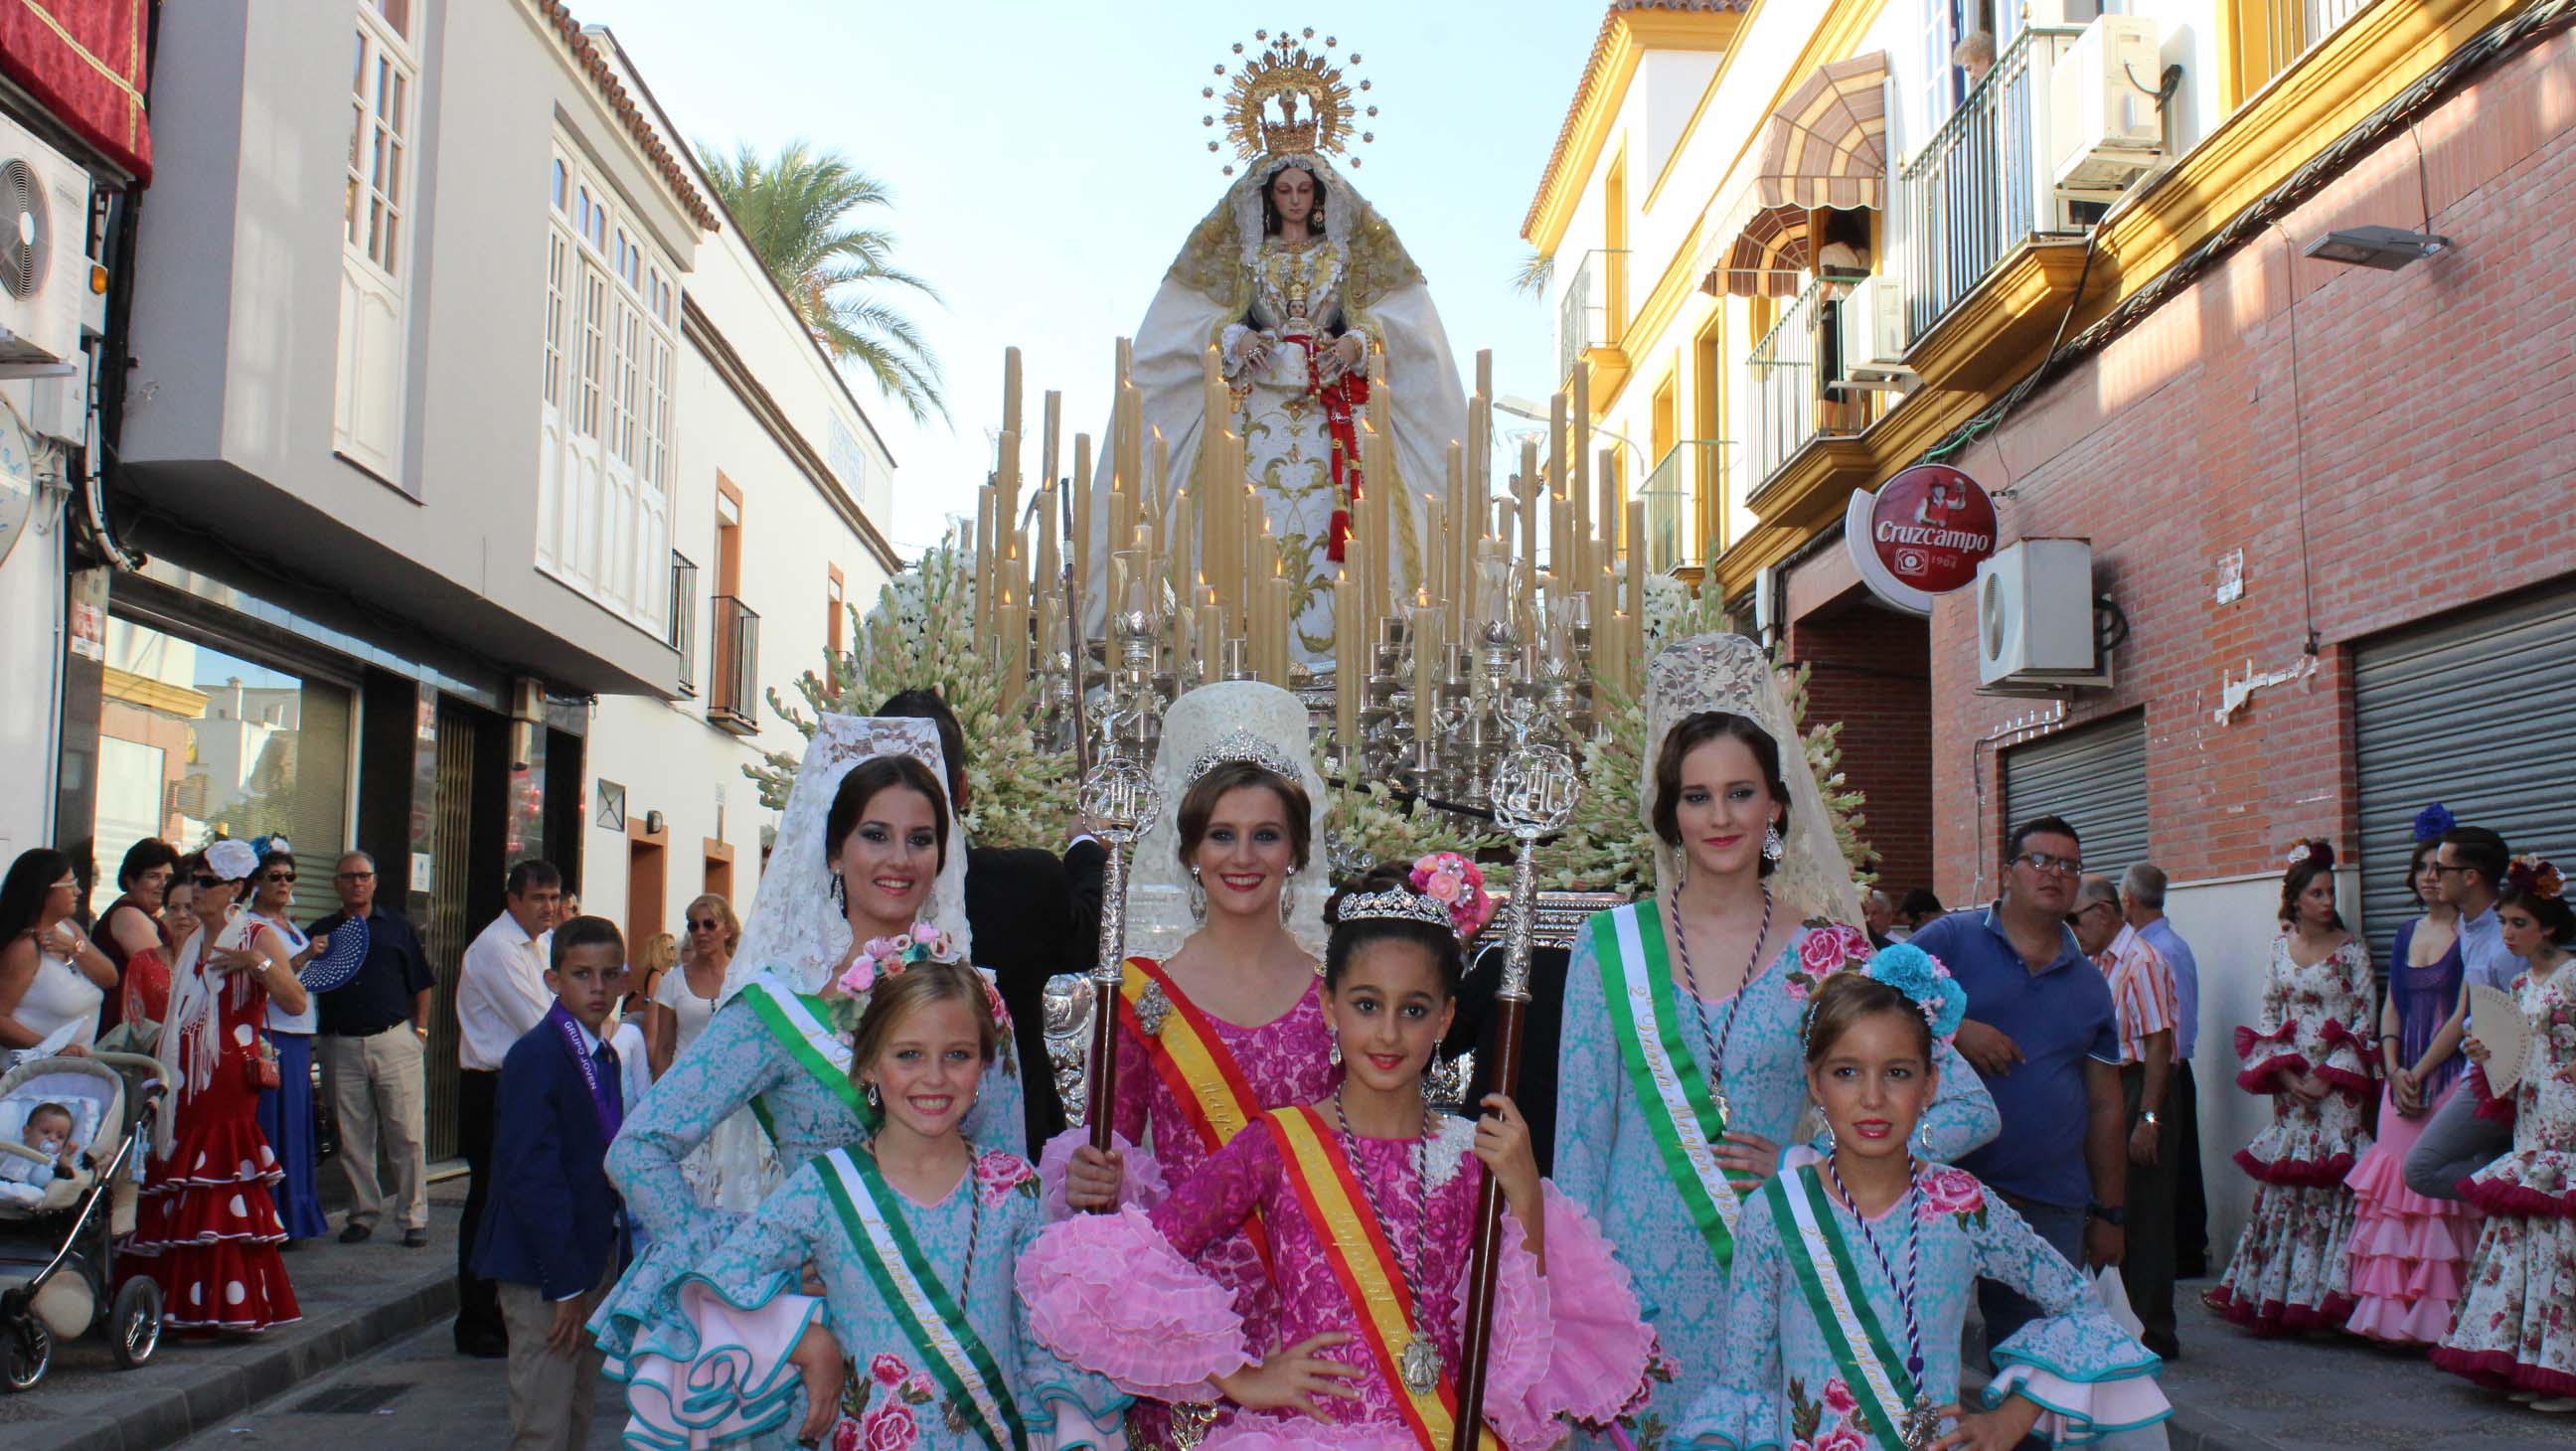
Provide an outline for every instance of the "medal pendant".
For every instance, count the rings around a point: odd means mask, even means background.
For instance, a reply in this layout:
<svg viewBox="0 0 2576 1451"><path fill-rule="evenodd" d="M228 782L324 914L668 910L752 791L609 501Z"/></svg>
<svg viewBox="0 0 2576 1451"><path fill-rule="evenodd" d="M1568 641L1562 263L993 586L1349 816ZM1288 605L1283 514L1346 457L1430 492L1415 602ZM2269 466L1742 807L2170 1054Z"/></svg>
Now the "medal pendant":
<svg viewBox="0 0 2576 1451"><path fill-rule="evenodd" d="M1927 1396L1919 1395L1905 1413L1901 1430L1901 1438L1910 1451L1923 1451L1938 1439L1940 1418L1938 1411Z"/></svg>
<svg viewBox="0 0 2576 1451"><path fill-rule="evenodd" d="M1138 998L1136 1012L1139 1024L1149 1037L1158 1037L1172 1007L1158 983L1149 982Z"/></svg>
<svg viewBox="0 0 2576 1451"><path fill-rule="evenodd" d="M1725 1125L1731 1121L1731 1105L1721 1083L1711 1084L1710 1090L1711 1102L1722 1130Z"/></svg>
<svg viewBox="0 0 2576 1451"><path fill-rule="evenodd" d="M1405 1345L1399 1357L1399 1374L1407 1389L1417 1395L1428 1394L1436 1389L1442 1369L1440 1353L1432 1340L1426 1335L1415 1335Z"/></svg>

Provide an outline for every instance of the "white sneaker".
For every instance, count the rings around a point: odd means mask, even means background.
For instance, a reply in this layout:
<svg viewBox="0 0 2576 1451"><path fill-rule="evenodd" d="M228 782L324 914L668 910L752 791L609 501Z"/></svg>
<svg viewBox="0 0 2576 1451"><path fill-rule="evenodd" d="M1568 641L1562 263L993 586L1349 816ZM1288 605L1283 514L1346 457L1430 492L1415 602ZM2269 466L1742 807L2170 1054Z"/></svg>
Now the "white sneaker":
<svg viewBox="0 0 2576 1451"><path fill-rule="evenodd" d="M2564 1396L2535 1400L2530 1403L2531 1409L2538 1412L2560 1414L2576 1411L2576 1396Z"/></svg>
<svg viewBox="0 0 2576 1451"><path fill-rule="evenodd" d="M2525 1390L2509 1391L2506 1398L2510 1401L2518 1403L2527 1404L2537 1401L2541 1398L2537 1391Z"/></svg>

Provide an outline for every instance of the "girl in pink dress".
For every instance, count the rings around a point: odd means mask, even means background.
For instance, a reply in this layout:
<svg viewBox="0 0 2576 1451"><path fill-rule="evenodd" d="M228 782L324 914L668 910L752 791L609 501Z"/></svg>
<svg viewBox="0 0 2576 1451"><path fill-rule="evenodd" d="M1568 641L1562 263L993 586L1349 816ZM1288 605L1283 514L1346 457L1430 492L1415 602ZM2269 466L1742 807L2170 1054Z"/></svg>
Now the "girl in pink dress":
<svg viewBox="0 0 2576 1451"><path fill-rule="evenodd" d="M2435 875L2423 869L2438 847L2440 827L2423 836L2431 814L2449 815L2436 805L2417 821L2419 838L2406 876L2409 888L2425 906L2425 916L2398 927L2376 1042L2384 1080L2375 1140L2346 1179L2354 1199L2354 1225L2349 1247L2351 1290L2357 1305L2346 1327L2354 1334L2395 1344L2433 1344L2449 1329L2469 1254L2478 1238L2479 1210L2465 1201L2427 1199L2405 1186L2402 1167L2431 1113L2454 1091L2466 1062L2457 1052L2463 1024L2455 1015L2464 975L2456 911L2438 899Z"/></svg>
<svg viewBox="0 0 2576 1451"><path fill-rule="evenodd" d="M1052 1210L1099 1211L1125 1203L1149 1210L1264 1111L1322 1098L1338 1079L1315 964L1284 925L1280 899L1309 862L1313 807L1286 749L1247 731L1224 737L1199 761L1175 812L1180 866L1193 878L1201 924L1166 961L1130 957L1117 1011L1113 1152L1092 1151L1082 1127L1058 1136L1042 1155L1042 1177ZM1214 1235L1191 1255L1198 1269L1223 1286L1252 1339L1267 1344L1279 1311L1260 1230L1249 1222ZM1205 1420L1206 1407L1140 1402L1130 1414L1130 1442L1141 1449L1177 1446L1176 1426Z"/></svg>
<svg viewBox="0 0 2576 1451"><path fill-rule="evenodd" d="M1506 1200L1483 1413L1490 1445L1521 1451L1556 1445L1573 1419L1603 1424L1642 1395L1654 1350L1627 1275L1590 1219L1538 1176L1522 1115L1500 1094L1483 1100L1488 1115L1473 1123L1432 1112L1423 1098L1423 1074L1452 1017L1463 960L1456 934L1491 910L1480 891L1434 895L1454 882L1395 864L1378 868L1334 898L1323 1002L1346 1068L1341 1084L1318 1102L1266 1112L1153 1209L1074 1218L1050 1227L1019 1263L1033 1333L1066 1359L1144 1397L1216 1404L1210 1451L1446 1451L1454 1432L1464 1301L1480 1186L1490 1173ZM1256 1337L1225 1285L1190 1261L1208 1245L1258 1219L1264 1232L1279 1297L1272 1334Z"/></svg>

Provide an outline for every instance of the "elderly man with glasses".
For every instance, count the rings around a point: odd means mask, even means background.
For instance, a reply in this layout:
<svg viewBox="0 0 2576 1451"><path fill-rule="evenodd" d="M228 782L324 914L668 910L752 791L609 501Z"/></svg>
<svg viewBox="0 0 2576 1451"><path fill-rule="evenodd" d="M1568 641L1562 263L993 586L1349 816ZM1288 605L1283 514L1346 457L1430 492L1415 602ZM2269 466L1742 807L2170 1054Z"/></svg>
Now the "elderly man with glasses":
<svg viewBox="0 0 2576 1451"><path fill-rule="evenodd" d="M1978 1070L2003 1120L1999 1137L1959 1161L2021 1214L2061 1254L2078 1265L2118 1264L2125 1255L2128 1116L2121 1077L2118 1024L2110 988L2065 921L2076 907L2082 868L2077 831L2061 818L2042 816L2017 825L2008 836L2001 897L1983 912L1964 911L1932 922L1916 932L1910 942L1944 962L1968 994L1968 1017L1955 1038L1957 1050ZM2002 1341L2040 1313L2036 1306L2004 1285L1988 1281L1979 1290L1989 1346Z"/></svg>
<svg viewBox="0 0 2576 1451"><path fill-rule="evenodd" d="M2171 1360L2179 1355L2173 1306L2176 1259L2172 1202L2178 1146L2169 1109L2177 1015L2175 974L2170 964L2126 919L2119 892L2108 876L2086 875L2079 886L2076 907L2066 920L2082 948L2101 968L2115 1006L2127 1142L2127 1218L2122 1275L2132 1306L2144 1325L2139 1339L2151 1350Z"/></svg>
<svg viewBox="0 0 2576 1451"><path fill-rule="evenodd" d="M339 1238L345 1244L368 1240L389 1202L377 1160L380 1145L391 1182L391 1206L408 1249L428 1244L424 1134L425 1054L435 980L412 923L376 904L377 866L370 854L354 850L338 858L332 879L341 909L310 925L316 941L350 923L364 924L367 950L354 976L340 986L318 994L318 1041L326 1087L341 1134L338 1159L352 1188L352 1203Z"/></svg>

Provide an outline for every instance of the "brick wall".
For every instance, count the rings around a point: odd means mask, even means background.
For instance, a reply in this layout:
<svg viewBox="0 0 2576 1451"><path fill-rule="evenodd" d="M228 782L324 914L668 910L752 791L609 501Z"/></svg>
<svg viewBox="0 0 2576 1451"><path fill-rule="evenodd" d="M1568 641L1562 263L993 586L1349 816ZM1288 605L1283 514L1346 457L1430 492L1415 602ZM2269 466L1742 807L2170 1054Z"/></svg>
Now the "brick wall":
<svg viewBox="0 0 2576 1451"><path fill-rule="evenodd" d="M2079 692L2065 724L2144 707L2154 856L2180 882L2271 870L2291 837L2324 834L2350 855L2355 817L2349 652L2362 639L2569 575L2576 563L2576 246L2576 38L2563 34L2494 70L2234 254L2094 358L2025 401L2000 434L1953 461L2009 497L2000 507L2004 537L2069 534L2093 540L2097 587L2125 611L2133 634L2116 655L2116 690ZM1991 737L2032 705L1976 695L1973 600L1964 590L1943 600L1931 624L1930 833L1941 895L1955 906L1993 887L2000 789ZM2453 249L2394 274L2303 259L2298 249L2329 229L2374 222L2415 228L2427 213ZM2224 677L2301 665L2313 629L2319 669L2309 679L2264 688L2224 723L2215 719ZM2244 554L2243 597L2217 604L2218 559L2234 549Z"/></svg>
<svg viewBox="0 0 2576 1451"><path fill-rule="evenodd" d="M1848 783L1864 794L1862 836L1879 851L1878 880L1895 895L1932 882L1931 779L1931 683L1928 671L1929 625L1925 620L1849 599L1791 623L1783 653L1786 660L1811 665L1807 714L1810 724L1841 720L1842 767Z"/></svg>

